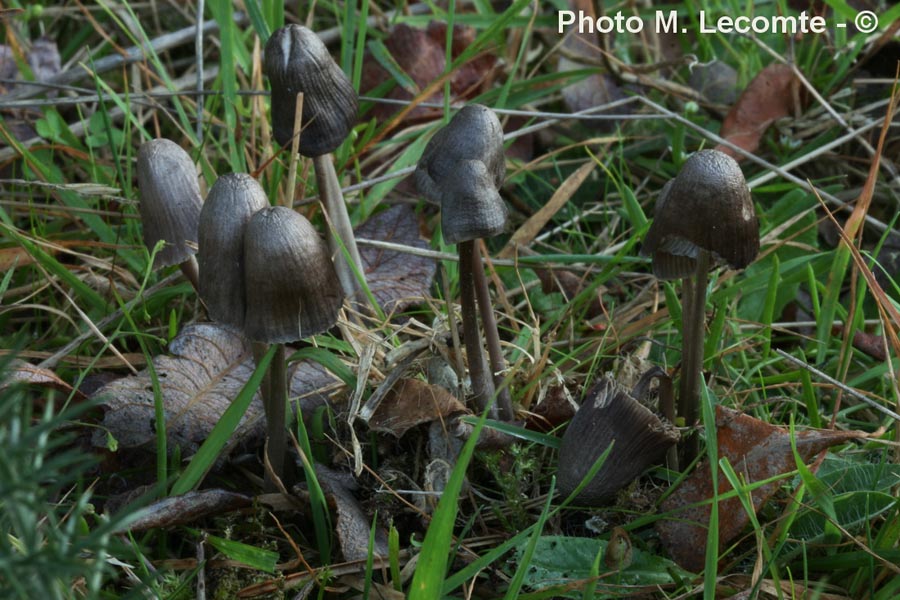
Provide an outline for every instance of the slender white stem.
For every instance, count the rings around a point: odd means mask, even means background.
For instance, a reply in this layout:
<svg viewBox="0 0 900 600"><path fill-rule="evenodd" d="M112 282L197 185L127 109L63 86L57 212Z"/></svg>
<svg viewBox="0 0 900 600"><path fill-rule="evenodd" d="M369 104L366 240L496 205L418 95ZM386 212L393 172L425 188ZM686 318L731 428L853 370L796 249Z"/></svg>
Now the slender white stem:
<svg viewBox="0 0 900 600"><path fill-rule="evenodd" d="M328 239L334 262L342 287L346 295L351 298L357 297L360 289L355 270L364 275L364 270L343 196L330 153L313 158L319 193L333 230ZM345 258L344 249L349 253L350 262Z"/></svg>

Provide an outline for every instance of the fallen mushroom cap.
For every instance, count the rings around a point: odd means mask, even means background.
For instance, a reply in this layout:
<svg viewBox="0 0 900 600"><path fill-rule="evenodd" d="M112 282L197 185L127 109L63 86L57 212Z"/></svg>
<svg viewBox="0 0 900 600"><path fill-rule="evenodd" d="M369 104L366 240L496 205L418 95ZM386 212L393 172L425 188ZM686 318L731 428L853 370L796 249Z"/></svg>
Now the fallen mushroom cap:
<svg viewBox="0 0 900 600"><path fill-rule="evenodd" d="M166 244L156 255L154 268L179 264L189 259L196 251L192 245L197 243L199 218L202 202L195 165L189 155L177 144L168 139L160 138L142 143L138 151L137 162L137 174L140 197L139 210L143 226L144 243L151 251L160 240Z"/></svg>
<svg viewBox="0 0 900 600"><path fill-rule="evenodd" d="M563 498L572 493L586 476L595 462L613 441L613 448L601 468L575 499L577 504L599 506L613 499L617 493L652 465L662 461L669 447L678 441L679 433L672 425L666 424L609 378L603 378L590 392L570 423L562 438L559 455L558 486Z"/></svg>
<svg viewBox="0 0 900 600"><path fill-rule="evenodd" d="M275 30L265 45L264 71L271 84L271 109L274 135L277 142L283 146L290 145L293 136L297 93L304 92L299 152L303 155L313 158L333 151L344 141L357 120L358 98L351 82L332 58L324 44L313 31L300 25L290 24Z"/></svg>
<svg viewBox="0 0 900 600"><path fill-rule="evenodd" d="M261 210L254 214L244 231L244 260L246 295L245 334L252 340L270 343L287 343L325 331L334 325L343 301L343 292L326 246L308 220L291 209L284 207L273 207Z"/></svg>
<svg viewBox="0 0 900 600"><path fill-rule="evenodd" d="M217 321L239 329L243 328L245 311L244 243L243 239L246 226L253 214L269 205L265 192L257 181L250 174L232 173L220 176L209 192L200 215L198 264L200 273L199 284L199 293L207 307L210 316Z"/></svg>
<svg viewBox="0 0 900 600"><path fill-rule="evenodd" d="M429 141L416 168L415 177L418 190L429 199L435 202L442 202L442 189L458 176L459 161L480 161L484 164L494 188L499 188L505 176L505 162L502 127L494 111L482 105L470 104L462 108L445 127L438 131Z"/></svg>
<svg viewBox="0 0 900 600"><path fill-rule="evenodd" d="M653 271L659 279L675 279L690 276L696 268L696 260L700 248L711 252L716 259L726 262L734 269L744 268L754 260L759 250L759 224L747 184L739 166L732 158L716 150L704 150L696 153L687 160L676 178L665 185L656 206L654 221L647 233L641 251L642 255L653 257Z"/></svg>

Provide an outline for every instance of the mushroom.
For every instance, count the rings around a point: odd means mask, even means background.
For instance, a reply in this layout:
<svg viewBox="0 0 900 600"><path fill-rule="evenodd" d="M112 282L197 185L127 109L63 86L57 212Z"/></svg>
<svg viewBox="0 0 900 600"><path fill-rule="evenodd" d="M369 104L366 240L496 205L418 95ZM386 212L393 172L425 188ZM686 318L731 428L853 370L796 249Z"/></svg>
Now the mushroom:
<svg viewBox="0 0 900 600"><path fill-rule="evenodd" d="M327 249L313 227L305 217L287 207L269 207L255 213L250 220L244 235L245 276L247 307L244 326L245 333L252 340L273 343L293 342L325 331L335 325L343 300L343 294Z"/></svg>
<svg viewBox="0 0 900 600"><path fill-rule="evenodd" d="M348 78L332 58L324 44L314 32L302 25L290 24L276 30L266 43L263 69L270 81L273 130L276 141L283 146L288 146L296 135L300 135L299 154L313 158L318 188L329 220L336 233L329 236L329 244L342 286L348 296L355 296L359 288L356 271L362 276L364 272L331 154L346 138L356 121L358 109L357 94ZM303 126L302 136L299 131L300 123L294 123L298 93L304 93L301 120ZM344 257L345 248L352 265Z"/></svg>
<svg viewBox="0 0 900 600"><path fill-rule="evenodd" d="M142 143L138 150L137 163L138 185L141 197L139 210L143 226L144 243L151 252L161 240L166 243L155 256L154 269L177 264L194 288L198 290L198 266L193 245L197 244L199 216L202 204L196 168L192 159L180 146L168 139L160 138Z"/></svg>
<svg viewBox="0 0 900 600"><path fill-rule="evenodd" d="M276 477L281 478L286 448L285 417L288 384L283 343L295 341L323 332L335 324L344 296L327 248L309 221L291 209L284 207L270 207L258 211L250 218L243 235L246 308L244 323L245 334L255 342L278 344L270 367L269 380L269 397L265 403L268 442L266 455Z"/></svg>
<svg viewBox="0 0 900 600"><path fill-rule="evenodd" d="M198 261L200 269L199 292L207 308L210 317L220 322L242 330L246 308L245 293L244 246L244 230L252 215L269 205L265 192L255 178L245 173L231 173L220 176L210 190L200 214Z"/></svg>
<svg viewBox="0 0 900 600"><path fill-rule="evenodd" d="M643 374L632 393L625 392L613 379L605 377L590 390L563 435L560 447L557 479L560 492L565 497L573 493L589 474L593 465L612 443L613 447L594 477L588 480L575 498L576 503L588 506L599 506L614 499L615 495L649 467L662 461L668 449L679 440L679 432L672 424L661 420L652 412L636 400L652 378L668 376L658 367Z"/></svg>
<svg viewBox="0 0 900 600"><path fill-rule="evenodd" d="M759 224L747 184L739 166L731 157L717 150L702 150L694 154L686 161L678 175L664 186L656 206L654 220L645 238L641 251L642 255L651 256L654 275L663 280L684 278L682 307L683 347L681 373L679 384L679 414L690 428L698 418L700 379L702 372L706 295L709 269L722 262L735 269L743 269L754 260L759 250ZM692 436L685 452L685 459L693 459L699 448L698 436Z"/></svg>
<svg viewBox="0 0 900 600"><path fill-rule="evenodd" d="M499 343L499 336L480 255L475 246L475 240L503 233L508 216L507 209L498 191L505 175L505 165L502 128L494 112L485 106L470 104L462 108L445 127L438 131L428 143L416 168L415 177L418 190L429 199L441 205L442 232L446 242L458 244L460 263L460 289L464 338L476 405L483 410L499 388L497 401L501 417L509 421L514 417L509 391L503 384L502 372L506 366ZM477 311L480 311L485 331L493 380L485 378L481 337L477 322Z"/></svg>

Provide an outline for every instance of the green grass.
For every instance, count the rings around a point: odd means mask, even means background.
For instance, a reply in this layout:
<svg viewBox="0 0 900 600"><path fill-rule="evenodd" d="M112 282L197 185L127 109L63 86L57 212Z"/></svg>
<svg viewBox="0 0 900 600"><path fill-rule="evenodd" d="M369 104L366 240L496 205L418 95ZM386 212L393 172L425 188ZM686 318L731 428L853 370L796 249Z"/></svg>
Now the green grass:
<svg viewBox="0 0 900 600"><path fill-rule="evenodd" d="M597 59L560 73L556 14L567 2L486 3L317 2L312 16L273 0L208 1L203 19L217 23L204 37L205 96L195 96L194 3L154 13L154 3L107 0L78 7L8 2L7 38L26 51L41 34L56 42L67 71L83 73L56 97L100 95L101 102L35 102L13 113L0 97L3 193L0 202L0 363L9 373L11 356L47 368L64 383L0 386L0 584L3 597L46 598L193 597L201 576L215 595L269 584L291 598L301 581L315 581L319 598L370 597L385 586L413 598L604 598L626 596L624 585L645 586L653 598L739 593L757 568L760 578L744 588L794 584L793 598L816 591L883 600L900 594L896 547L900 536L898 424L778 355L783 349L896 412L898 406L897 263L889 255L897 212L888 167L870 171L880 126L828 151L819 150L851 130L885 117L893 72L878 73L889 83L857 85L859 59L875 52L873 40L839 27L826 36L677 35L664 55L651 35L610 34L605 45L614 60ZM206 188L227 171L253 170L275 203L285 194L289 157L268 143L267 101L257 53L275 28L297 20L333 34L328 48L357 87L374 61L402 88L421 92L413 101L436 102L426 117L375 119L376 101L363 101L362 119L335 156L345 186L415 166L429 138L452 114L455 79L480 64L467 100L532 114L501 116L506 134L528 125L541 127L525 140L508 140L508 179L503 189L514 232L585 162L595 165L587 180L513 261L495 260L488 271L509 370L507 377L521 420L508 424L466 415L462 426L516 439L515 450L476 450L474 436L460 442L439 502L425 474L433 458L425 425L397 439L347 418L347 398L358 389L363 404L396 366L385 358L423 339L433 340L426 355L455 356L446 343L448 302L458 302L458 265L446 260L425 301L392 315L364 316L295 349L289 363L309 360L336 376L327 403L291 425L301 452L287 505L261 496L260 446L233 448L228 442L264 381L268 355L235 395L203 444L188 456L160 426L148 448L96 448L89 440L102 427L103 407L79 393L151 365L155 424L167 417L162 383L169 374L151 362L186 324L208 320L202 303L186 282L157 286L175 270L152 271L152 252L143 247L134 164L138 144L159 135L178 141L196 159ZM829 427L864 430L874 436L827 451L819 468L799 463L738 539L721 549L711 543L703 572L689 573L670 564L654 533L658 504L689 476L690 466L653 468L608 507L591 510L554 495L557 453L566 419L540 422L541 401L569 396L579 403L592 382L633 353L679 377L682 284L657 282L639 251L661 189L694 150L715 147L722 113L682 95L690 76L690 53L703 63L719 58L735 69L740 90L773 60L790 59L847 128L815 99L768 130L754 154L772 166L810 159L752 189L764 241L760 257L743 272L715 270L710 277L704 356L703 451L745 506L757 484L745 482L715 444L714 404L729 406L784 428ZM211 486L258 496L253 511L205 516L190 523L126 536L118 534L140 505L104 512L139 486L149 486L143 500ZM440 235L440 214L401 177L366 186L347 197L355 226L394 203L411 203L432 250L453 254ZM615 121L577 120L562 96L568 85L587 82L611 63L620 93L632 98ZM429 55L444 61L422 82L404 54L390 55L389 26L424 28L436 21L472 28L467 42L455 49L450 32L435 35ZM824 199L872 199L865 214L888 227L866 226L858 252L837 242L822 204L804 180ZM365 560L343 565L348 509L333 500L321 466L348 473L358 465L351 494L358 503ZM699 1L637 9L648 20L655 10L677 10L681 25L696 30L698 10L734 16L790 13L785 2ZM610 574L600 559L613 526L625 528L635 548L635 565ZM549 265L584 279L571 297L541 285L536 270ZM147 48L143 60L100 73L89 71L132 45ZM880 361L852 343L856 332L885 336L889 361ZM827 2L831 22L852 21L856 11L843 2ZM307 199L316 193L313 171L301 162L297 182ZM15 120L24 118L42 139L34 145L14 136ZM189 29L180 46L149 50L161 35ZM316 202L296 204L321 232L327 226ZM772 171L748 159L741 166L750 182ZM900 15L896 6L879 12L882 32ZM510 236L487 240L488 254L496 259ZM404 377L427 377L426 363L414 360ZM607 14L635 11L631 3L603 4ZM724 515L714 510L708 538L715 541ZM883 157L896 155L896 135L885 136ZM360 357L375 343L374 362L361 370ZM15 55L24 79L35 76L22 55ZM394 86L388 81L369 94L386 97ZM81 340L64 357L53 356L74 339ZM827 205L841 225L851 215ZM206 562L192 562L203 538ZM536 574L553 574L553 586L542 586ZM383 536L389 555L375 555Z"/></svg>

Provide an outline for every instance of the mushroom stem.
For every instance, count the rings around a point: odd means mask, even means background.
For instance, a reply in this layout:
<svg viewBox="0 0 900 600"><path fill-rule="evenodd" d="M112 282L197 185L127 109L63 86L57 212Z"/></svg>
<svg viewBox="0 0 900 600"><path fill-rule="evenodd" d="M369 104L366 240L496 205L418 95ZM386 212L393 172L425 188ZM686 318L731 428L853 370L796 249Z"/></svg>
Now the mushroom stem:
<svg viewBox="0 0 900 600"><path fill-rule="evenodd" d="M286 450L285 418L286 414L287 394L286 361L284 344L277 344L275 353L269 368L268 381L264 388L269 391L268 398L264 392L264 409L266 417L267 430L266 459L271 467L271 472L266 468L265 475L265 487L267 491L274 492L278 489L273 478L282 479L284 472L284 458Z"/></svg>
<svg viewBox="0 0 900 600"><path fill-rule="evenodd" d="M313 158L318 189L333 231L328 237L328 243L341 285L347 297L359 300L360 286L354 269L363 275L364 271L351 224L332 159L332 155L328 153ZM346 248L353 266L346 258L342 248Z"/></svg>
<svg viewBox="0 0 900 600"><path fill-rule="evenodd" d="M499 415L502 420L513 421L514 415L508 386L504 385L504 377L502 373L507 366L501 349L497 325L490 298L488 284L484 271L480 252L476 248L473 252L473 275L477 302L484 329L494 386L498 393L497 402Z"/></svg>
<svg viewBox="0 0 900 600"><path fill-rule="evenodd" d="M199 291L199 269L196 257L192 255L186 261L182 262L179 266L182 272L193 287L195 291Z"/></svg>
<svg viewBox="0 0 900 600"><path fill-rule="evenodd" d="M659 386L658 390L659 402L659 409L666 421L674 426L676 422L676 415L672 379L667 375L659 378ZM667 451L666 460L666 465L671 471L679 471L679 463L678 450L676 445L672 445Z"/></svg>
<svg viewBox="0 0 900 600"><path fill-rule="evenodd" d="M685 305L682 317L683 333L683 348L681 374L679 385L679 415L683 417L685 426L693 427L699 414L700 392L700 379L702 375L704 352L704 335L706 292L710 262L710 254L707 250L699 249L694 276L685 280ZM683 452L684 463L694 459L699 450L699 436L695 433L688 435Z"/></svg>
<svg viewBox="0 0 900 600"><path fill-rule="evenodd" d="M474 246L474 240L460 242L458 247L460 260L459 272L463 330L469 369L475 403L479 411L483 411L489 404L494 394L494 382L486 377L485 368L485 363L477 319L478 315L474 282L475 263L477 256ZM492 407L491 414L496 412ZM477 266L480 267L480 259Z"/></svg>

